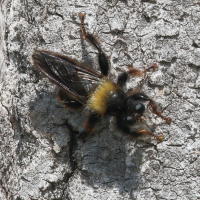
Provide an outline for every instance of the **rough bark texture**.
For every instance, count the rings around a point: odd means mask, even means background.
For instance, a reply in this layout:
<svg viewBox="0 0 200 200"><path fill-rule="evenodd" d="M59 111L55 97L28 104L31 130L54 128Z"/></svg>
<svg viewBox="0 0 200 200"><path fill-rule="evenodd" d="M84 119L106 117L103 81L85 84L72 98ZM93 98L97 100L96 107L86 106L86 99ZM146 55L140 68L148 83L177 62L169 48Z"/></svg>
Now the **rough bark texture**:
<svg viewBox="0 0 200 200"><path fill-rule="evenodd" d="M1 0L0 21L0 154L0 200L29 200L71 199L75 200L134 199L140 200L145 199L200 199L200 107L200 75L200 0L194 0L95 0L91 1L73 0L62 1L58 0ZM122 134L116 127L114 118L106 117L97 125L95 134L87 138L85 144L77 139L78 133L83 130L83 125L87 116L86 112L66 110L57 100L55 86L42 76L32 63L31 56L36 48L65 53L69 56L98 69L97 51L81 37L78 14L85 11L88 30L98 36L103 49L110 59L110 76L113 80L131 64L142 69L155 62L160 67L156 72L148 74L143 86L143 91L155 100L162 108L165 115L172 118L172 125L166 125L162 120L147 112L146 116L148 125L157 124L156 134L164 134L164 141L160 143L153 139L143 138L133 141ZM130 78L125 90L132 88L137 88L141 79Z"/></svg>

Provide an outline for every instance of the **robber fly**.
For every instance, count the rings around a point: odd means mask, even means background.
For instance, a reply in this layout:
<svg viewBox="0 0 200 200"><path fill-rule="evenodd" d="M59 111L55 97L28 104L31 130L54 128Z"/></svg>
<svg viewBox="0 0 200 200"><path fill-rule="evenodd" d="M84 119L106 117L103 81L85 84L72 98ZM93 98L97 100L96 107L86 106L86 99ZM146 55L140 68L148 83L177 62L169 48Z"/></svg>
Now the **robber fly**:
<svg viewBox="0 0 200 200"><path fill-rule="evenodd" d="M156 104L153 100L143 93L127 94L122 90L123 86L125 85L129 75L134 76L141 76L151 69L158 68L155 63L150 67L143 71L130 67L129 70L119 75L117 82L116 84L111 80L107 78L109 67L108 60L105 54L102 50L101 47L93 35L87 33L84 23L85 14L79 13L79 17L81 22L80 24L82 32L83 38L88 41L98 50L99 56L99 64L101 71L101 73L87 66L86 65L59 53L41 50L36 50L32 56L34 64L48 79L59 87L60 91L58 97L65 107L72 108L77 108L83 106L90 108L90 114L85 125L85 132L80 135L83 140L87 135L89 133L93 132L95 125L102 116L108 114L116 117L118 128L124 132L124 133L133 137L139 137L145 135L153 136L162 141L163 137L161 136L155 136L152 131L149 131L145 129L141 130L132 130L131 126L141 119L145 110L144 102L149 102L153 113L165 120L168 125L172 119L164 117L158 109Z"/></svg>

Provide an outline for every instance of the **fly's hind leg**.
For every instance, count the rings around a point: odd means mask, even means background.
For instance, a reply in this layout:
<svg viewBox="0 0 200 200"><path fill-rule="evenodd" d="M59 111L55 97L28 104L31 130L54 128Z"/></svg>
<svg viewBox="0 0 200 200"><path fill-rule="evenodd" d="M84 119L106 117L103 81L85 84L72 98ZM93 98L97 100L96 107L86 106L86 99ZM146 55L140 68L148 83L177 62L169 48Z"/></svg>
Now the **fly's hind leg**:
<svg viewBox="0 0 200 200"><path fill-rule="evenodd" d="M96 49L98 50L99 54L99 63L101 71L102 74L106 76L107 76L109 68L108 61L108 60L105 54L102 50L100 46L94 36L86 32L84 22L85 16L86 14L79 13L79 17L81 22L81 27L83 38L93 44Z"/></svg>

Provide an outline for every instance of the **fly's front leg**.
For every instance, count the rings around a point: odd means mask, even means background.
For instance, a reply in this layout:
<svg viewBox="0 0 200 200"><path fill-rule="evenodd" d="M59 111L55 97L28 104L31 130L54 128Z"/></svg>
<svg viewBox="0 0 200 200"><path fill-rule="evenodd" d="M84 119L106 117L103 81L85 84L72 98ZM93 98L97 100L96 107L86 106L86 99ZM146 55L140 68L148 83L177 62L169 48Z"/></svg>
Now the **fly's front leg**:
<svg viewBox="0 0 200 200"><path fill-rule="evenodd" d="M152 69L154 70L158 68L157 64L156 63L152 63L154 64L150 66L145 70L141 70L137 69L132 66L128 69L128 71L123 73L120 75L119 75L117 83L120 87L123 87L125 84L128 78L129 73L131 76L138 77L142 76L144 74Z"/></svg>
<svg viewBox="0 0 200 200"><path fill-rule="evenodd" d="M166 121L167 124L170 124L171 122L171 118L163 116L163 114L159 111L157 106L155 102L146 95L142 93L137 93L139 94L135 94L128 97L129 98L130 98L137 101L149 101L150 105L152 109L152 112Z"/></svg>
<svg viewBox="0 0 200 200"><path fill-rule="evenodd" d="M156 104L152 99L150 102L151 109L152 107L152 112L166 121L167 124L170 124L171 122L171 118L163 116L162 114L158 109Z"/></svg>
<svg viewBox="0 0 200 200"><path fill-rule="evenodd" d="M152 132L154 131L148 131L145 129L138 131L131 131L129 126L128 126L125 124L122 116L117 116L116 115L117 119L118 128L123 131L126 135L130 135L131 137L136 138L148 135L155 138L156 139L160 141L163 141L163 136L161 135L157 136Z"/></svg>
<svg viewBox="0 0 200 200"><path fill-rule="evenodd" d="M101 71L102 74L106 76L107 76L109 68L108 63L107 56L106 58L105 52L104 54L100 46L94 36L86 32L84 22L85 16L86 14L79 13L79 17L81 22L81 27L83 38L93 44L96 49L98 50L99 54L99 63Z"/></svg>

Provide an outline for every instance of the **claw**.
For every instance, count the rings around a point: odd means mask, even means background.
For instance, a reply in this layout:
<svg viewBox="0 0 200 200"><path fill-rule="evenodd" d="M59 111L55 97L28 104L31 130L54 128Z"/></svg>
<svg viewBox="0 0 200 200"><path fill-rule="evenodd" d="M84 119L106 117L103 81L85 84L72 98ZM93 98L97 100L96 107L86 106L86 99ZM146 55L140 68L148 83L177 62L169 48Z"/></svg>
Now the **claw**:
<svg viewBox="0 0 200 200"><path fill-rule="evenodd" d="M161 142L163 141L164 137L162 134L158 136L155 138Z"/></svg>

